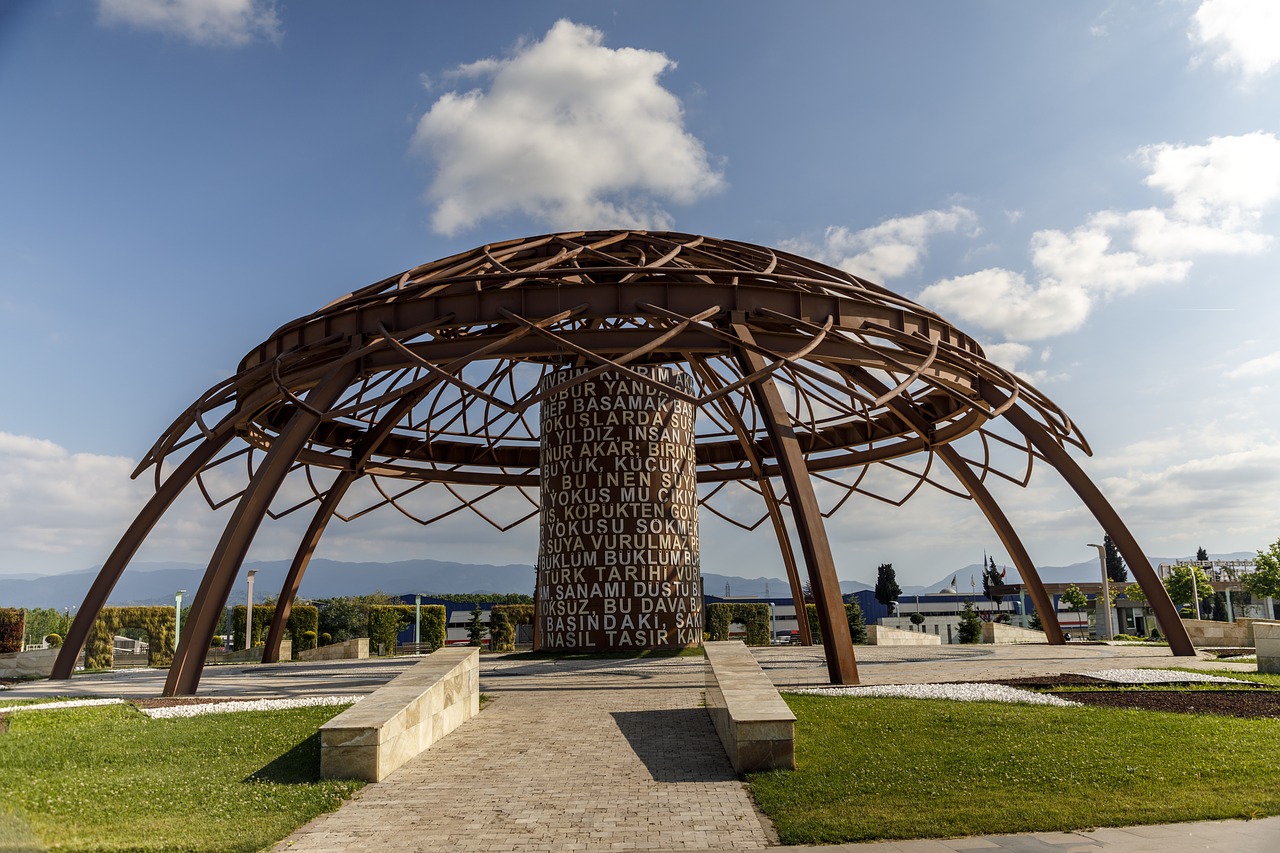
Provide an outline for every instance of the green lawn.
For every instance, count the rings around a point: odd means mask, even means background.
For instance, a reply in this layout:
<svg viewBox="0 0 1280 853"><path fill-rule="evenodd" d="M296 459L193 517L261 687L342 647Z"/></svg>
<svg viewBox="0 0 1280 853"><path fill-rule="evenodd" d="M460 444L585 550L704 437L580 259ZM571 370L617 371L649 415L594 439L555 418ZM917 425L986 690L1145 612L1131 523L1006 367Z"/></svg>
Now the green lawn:
<svg viewBox="0 0 1280 853"><path fill-rule="evenodd" d="M334 809L364 783L352 780L319 780L319 726L344 708L323 707L213 715L155 721L128 705L14 713L8 716L9 730L0 735L0 840L17 846L0 845L3 850L44 849L33 844L37 840L50 850L209 851L253 851L262 849L320 813Z"/></svg>
<svg viewBox="0 0 1280 853"><path fill-rule="evenodd" d="M749 784L762 809L773 819L783 843L796 844L1080 829L1097 826L1280 815L1280 721L1091 708L1069 708L882 698L837 698L788 694L785 698L796 714L797 770L751 774Z"/></svg>

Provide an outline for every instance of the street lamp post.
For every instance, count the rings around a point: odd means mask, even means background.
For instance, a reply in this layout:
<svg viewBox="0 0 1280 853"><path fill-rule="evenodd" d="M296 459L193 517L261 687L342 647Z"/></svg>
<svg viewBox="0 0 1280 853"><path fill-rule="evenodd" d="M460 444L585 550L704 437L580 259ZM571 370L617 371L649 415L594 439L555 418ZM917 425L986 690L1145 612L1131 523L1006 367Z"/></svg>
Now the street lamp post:
<svg viewBox="0 0 1280 853"><path fill-rule="evenodd" d="M414 635L415 653L420 652L420 633L421 611L421 594L415 594L415 630Z"/></svg>
<svg viewBox="0 0 1280 853"><path fill-rule="evenodd" d="M187 590L178 590L175 595L175 622L174 645L174 651L176 652L179 638L181 631L181 611L182 597L186 594Z"/></svg>
<svg viewBox="0 0 1280 853"><path fill-rule="evenodd" d="M1099 640L1111 640L1113 636L1112 629L1109 578L1107 571L1105 546L1100 544L1088 543L1088 547L1093 547L1098 550L1101 568L1103 604L1099 628Z"/></svg>
<svg viewBox="0 0 1280 853"><path fill-rule="evenodd" d="M254 578L258 570L249 570L247 574L247 599L245 648L248 649L252 648L252 622L253 590Z"/></svg>

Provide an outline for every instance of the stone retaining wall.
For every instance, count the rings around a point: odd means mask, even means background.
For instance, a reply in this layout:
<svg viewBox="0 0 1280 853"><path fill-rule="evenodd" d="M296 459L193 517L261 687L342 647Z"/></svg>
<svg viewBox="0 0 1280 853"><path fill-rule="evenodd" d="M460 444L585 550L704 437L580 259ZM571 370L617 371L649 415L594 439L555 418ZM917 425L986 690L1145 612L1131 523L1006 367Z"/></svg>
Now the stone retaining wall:
<svg viewBox="0 0 1280 853"><path fill-rule="evenodd" d="M1256 621L1251 625L1254 638L1254 644L1257 656L1257 668L1259 673L1273 673L1280 674L1280 622L1270 622Z"/></svg>
<svg viewBox="0 0 1280 853"><path fill-rule="evenodd" d="M373 782L379 781L479 712L479 649L474 647L452 647L438 650L378 689L372 694L321 726L321 776L325 778L358 778Z"/></svg>
<svg viewBox="0 0 1280 853"><path fill-rule="evenodd" d="M719 641L705 643L706 705L716 730L736 772L743 773L773 769L795 769L794 746L794 723L796 718L746 646L739 641Z"/></svg>
<svg viewBox="0 0 1280 853"><path fill-rule="evenodd" d="M50 674L54 663L60 651L59 647L58 648L38 649L0 655L0 677L11 678L19 678L35 676L47 678Z"/></svg>
<svg viewBox="0 0 1280 853"><path fill-rule="evenodd" d="M1002 623L984 622L981 627L981 643L990 644L1047 643L1047 637L1044 632L1007 625Z"/></svg>
<svg viewBox="0 0 1280 853"><path fill-rule="evenodd" d="M224 663L237 663L246 662L261 663L265 646L256 646L252 648L236 650L225 654L220 660ZM279 661L287 661L292 659L292 649L291 640L281 640Z"/></svg>
<svg viewBox="0 0 1280 853"><path fill-rule="evenodd" d="M363 659L369 658L369 638L354 638L341 643L336 643L307 650L300 651L296 657L297 661L319 661L330 660Z"/></svg>
<svg viewBox="0 0 1280 853"><path fill-rule="evenodd" d="M867 625L867 644L883 646L908 646L941 645L941 636L923 632L911 631L880 625Z"/></svg>

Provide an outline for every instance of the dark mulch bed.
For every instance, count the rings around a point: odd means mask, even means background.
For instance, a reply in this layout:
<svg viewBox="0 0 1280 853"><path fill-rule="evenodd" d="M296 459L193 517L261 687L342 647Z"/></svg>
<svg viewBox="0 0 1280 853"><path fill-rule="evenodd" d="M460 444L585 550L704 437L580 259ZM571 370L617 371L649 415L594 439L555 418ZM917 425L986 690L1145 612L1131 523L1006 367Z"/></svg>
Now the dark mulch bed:
<svg viewBox="0 0 1280 853"><path fill-rule="evenodd" d="M130 700L131 704L141 708L154 708L218 703L249 702L257 701L262 697L208 697L189 696L185 697L175 697L141 698Z"/></svg>
<svg viewBox="0 0 1280 853"><path fill-rule="evenodd" d="M1250 689L1240 690L1160 690L1127 689L1102 691L1045 691L1051 695L1088 705L1193 714L1212 714L1252 718L1280 718L1280 691Z"/></svg>
<svg viewBox="0 0 1280 853"><path fill-rule="evenodd" d="M1162 685L1160 690L1136 685L1127 686L1083 675L1061 674L1048 676L1035 676L1000 680L994 683L1035 690L1086 705L1192 714L1212 714L1252 718L1280 718L1280 691L1269 690L1262 686L1248 687L1243 682L1239 688L1202 688L1190 690L1177 690L1177 683ZM1068 691L1054 690L1061 687L1093 687L1104 688L1098 690Z"/></svg>

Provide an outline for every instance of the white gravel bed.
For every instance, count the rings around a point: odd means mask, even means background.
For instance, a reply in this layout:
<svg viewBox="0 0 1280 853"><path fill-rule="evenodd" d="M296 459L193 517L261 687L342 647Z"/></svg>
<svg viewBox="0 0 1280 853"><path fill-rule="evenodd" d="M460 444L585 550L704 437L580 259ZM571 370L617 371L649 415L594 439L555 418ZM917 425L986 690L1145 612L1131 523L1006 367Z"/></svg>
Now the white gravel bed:
<svg viewBox="0 0 1280 853"><path fill-rule="evenodd" d="M1118 683L1135 684L1151 684L1189 682L1238 683L1240 680L1206 674L1158 669L1110 669L1073 673L1080 675Z"/></svg>
<svg viewBox="0 0 1280 853"><path fill-rule="evenodd" d="M139 709L145 714L153 718L163 719L235 712L276 710L303 707L326 706L352 704L365 697L349 695L345 696L316 696L291 699L265 699L245 701L199 703Z"/></svg>
<svg viewBox="0 0 1280 853"><path fill-rule="evenodd" d="M958 701L988 701L1055 706L1059 707L1076 706L1080 704L1053 696L1033 692L1003 685L979 683L961 683L957 684L915 684L786 689L786 692L827 696L860 697L894 697L924 699L944 699Z"/></svg>
<svg viewBox="0 0 1280 853"><path fill-rule="evenodd" d="M0 713L9 713L19 711L44 710L121 704L124 700L120 698L101 698L99 699L90 699L59 701L7 706L0 707Z"/></svg>

